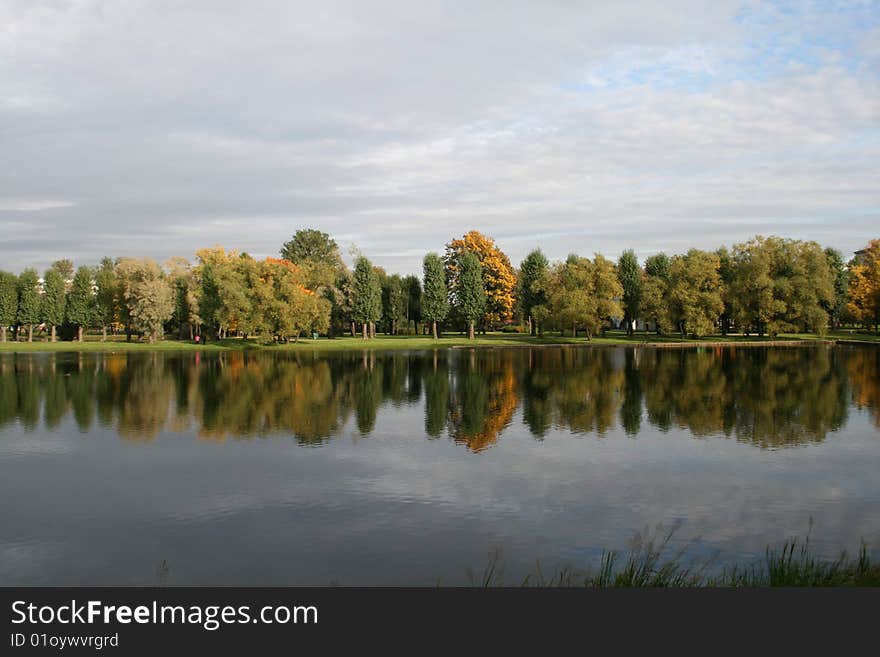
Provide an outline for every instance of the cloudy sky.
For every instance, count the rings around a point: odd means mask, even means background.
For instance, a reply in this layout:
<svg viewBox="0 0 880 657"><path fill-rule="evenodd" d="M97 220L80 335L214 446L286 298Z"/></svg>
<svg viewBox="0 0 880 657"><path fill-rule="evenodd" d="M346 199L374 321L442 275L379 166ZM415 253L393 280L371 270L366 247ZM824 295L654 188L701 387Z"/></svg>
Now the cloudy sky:
<svg viewBox="0 0 880 657"><path fill-rule="evenodd" d="M417 272L423 254L474 227L493 236L515 263L537 245L554 259L573 251L614 257L630 246L641 256L696 247L712 248L768 233L820 241L848 253L880 234L880 0L833 3L701 1L439 2L313 2L190 0L0 0L0 268L17 271L65 257L90 265L103 256L146 255L161 259L215 244L269 256L299 227L316 227L333 235L346 253L352 244L390 271Z"/></svg>

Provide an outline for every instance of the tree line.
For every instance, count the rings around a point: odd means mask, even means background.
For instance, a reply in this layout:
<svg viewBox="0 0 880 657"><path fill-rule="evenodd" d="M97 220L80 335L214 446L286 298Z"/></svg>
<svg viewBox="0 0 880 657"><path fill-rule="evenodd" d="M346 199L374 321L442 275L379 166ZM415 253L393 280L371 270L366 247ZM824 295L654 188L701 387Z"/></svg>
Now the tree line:
<svg viewBox="0 0 880 657"><path fill-rule="evenodd" d="M730 332L773 336L785 332L823 333L847 323L877 329L880 322L880 240L873 240L847 262L839 252L810 241L758 236L746 242L712 251L693 249L677 255L655 254L640 263L631 249L614 262L596 253L592 259L575 254L551 264L540 249L533 250L516 269L492 238L474 230L446 244L442 255L432 251L424 257L422 276L389 274L357 252L352 271L344 263L337 244L326 232L303 228L281 247L278 258L256 259L247 253L215 247L198 250L194 263L178 256L161 265L150 258L104 258L97 267L75 267L70 260L56 260L40 279L32 267L16 275L0 270L0 340L5 341L10 326L15 340L32 341L36 327L42 327L52 342L60 336L82 341L85 330L100 329L104 340L108 331L137 335L153 343L168 333L182 339L221 339L233 336L254 337L267 341L295 341L304 335L357 335L369 340L377 334L424 333L438 338L443 330L465 330L470 337L491 330L526 331L535 336L551 329L589 338L618 323L631 334L639 327L659 333L699 336Z"/></svg>

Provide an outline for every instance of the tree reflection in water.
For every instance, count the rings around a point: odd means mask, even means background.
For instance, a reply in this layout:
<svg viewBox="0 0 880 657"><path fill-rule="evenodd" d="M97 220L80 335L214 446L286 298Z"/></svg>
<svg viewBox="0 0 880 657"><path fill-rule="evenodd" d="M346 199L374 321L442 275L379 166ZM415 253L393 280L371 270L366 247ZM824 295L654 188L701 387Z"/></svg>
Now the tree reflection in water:
<svg viewBox="0 0 880 657"><path fill-rule="evenodd" d="M163 432L195 431L200 438L215 441L291 434L300 444L319 444L342 434L345 426L353 419L353 431L365 437L382 432L383 424L396 421L395 410L421 405L425 424L413 429L431 438L446 436L476 454L494 445L511 423L521 422L536 439L543 440L555 431L602 437L617 429L634 438L644 434L646 424L662 432L681 427L696 437L723 435L766 449L820 442L847 423L850 405L867 410L880 429L880 351L876 348L674 348L578 348L474 349L382 354L370 351L325 355L309 352L233 352L222 354L4 354L0 359L0 426L16 422L26 430L58 428L69 415L80 431L88 432L95 422L114 429L125 440L150 441Z"/></svg>

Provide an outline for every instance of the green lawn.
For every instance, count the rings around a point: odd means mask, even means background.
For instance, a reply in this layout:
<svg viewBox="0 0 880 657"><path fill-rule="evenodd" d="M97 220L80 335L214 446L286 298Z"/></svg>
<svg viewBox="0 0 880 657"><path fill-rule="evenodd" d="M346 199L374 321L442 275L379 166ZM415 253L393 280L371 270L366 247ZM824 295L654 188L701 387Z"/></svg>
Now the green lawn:
<svg viewBox="0 0 880 657"><path fill-rule="evenodd" d="M145 342L126 342L122 336L114 336L102 343L99 336L87 336L84 342L49 342L41 335L32 343L20 342L0 343L0 352L61 351L224 351L237 351L253 349L316 350L329 351L370 349L374 350L429 349L455 347L489 347L574 344L582 345L677 344L707 345L714 343L770 342L774 341L853 340L880 343L880 335L843 331L822 337L811 334L783 335L773 339L766 337L734 335L708 337L697 340L675 336L658 336L652 333L638 333L631 337L620 331L608 331L604 337L595 337L589 342L582 335L576 339L548 333L543 338L513 333L492 333L469 340L462 334L450 333L436 341L426 336L389 336L381 334L374 339L364 341L361 337L320 338L316 340L304 338L298 342L276 345L234 338L200 344L190 341L164 340L152 345Z"/></svg>

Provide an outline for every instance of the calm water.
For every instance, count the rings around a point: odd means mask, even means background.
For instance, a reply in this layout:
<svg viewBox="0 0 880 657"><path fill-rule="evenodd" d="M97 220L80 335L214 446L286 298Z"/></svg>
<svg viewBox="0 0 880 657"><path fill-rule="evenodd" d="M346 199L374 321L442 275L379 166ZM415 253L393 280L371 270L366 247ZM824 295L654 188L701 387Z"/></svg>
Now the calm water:
<svg viewBox="0 0 880 657"><path fill-rule="evenodd" d="M605 548L626 548L635 533L647 527L679 525L672 543L722 564L760 557L766 544L806 534L813 518L812 540L820 553L832 556L865 540L875 554L880 546L880 350L875 347L708 349L558 348L321 355L308 353L150 354L0 354L0 584L345 584L462 584L487 564L489 552L500 548L507 580L516 580L535 565L589 567Z"/></svg>

